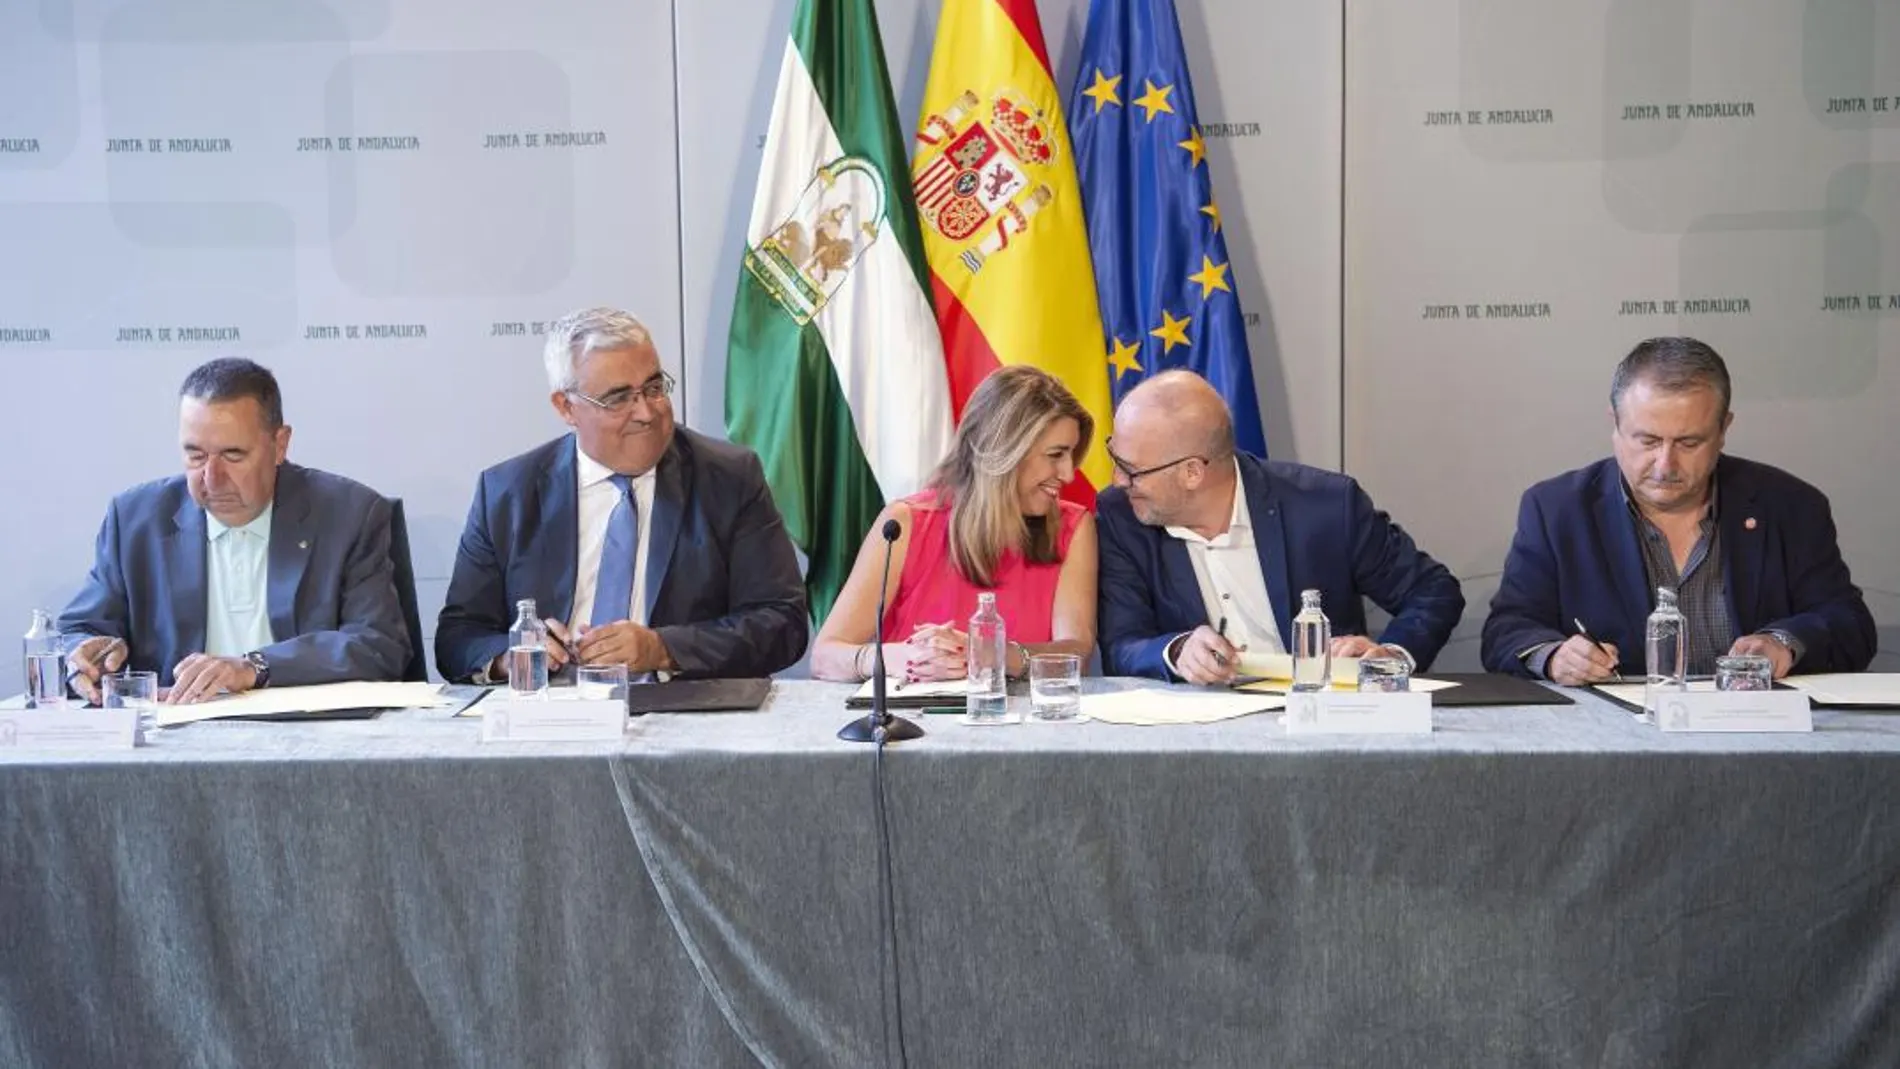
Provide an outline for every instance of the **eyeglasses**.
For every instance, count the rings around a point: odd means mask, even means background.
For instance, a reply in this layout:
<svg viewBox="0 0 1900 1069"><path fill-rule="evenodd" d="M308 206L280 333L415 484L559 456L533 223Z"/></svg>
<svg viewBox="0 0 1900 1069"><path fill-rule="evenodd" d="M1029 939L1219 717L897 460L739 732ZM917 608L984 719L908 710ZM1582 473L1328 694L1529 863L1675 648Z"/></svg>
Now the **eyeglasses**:
<svg viewBox="0 0 1900 1069"><path fill-rule="evenodd" d="M627 411L636 398L643 398L650 404L654 404L669 396L677 383L669 373L663 371L638 387L624 386L615 389L598 398L571 386L564 392L605 412L619 414Z"/></svg>
<svg viewBox="0 0 1900 1069"><path fill-rule="evenodd" d="M1208 458L1193 453L1168 462L1143 469L1137 469L1115 453L1112 447L1112 436L1104 441L1104 449L1114 466L1128 481L1131 486L1139 479L1177 466L1192 460L1197 460L1204 464L1208 464Z"/></svg>

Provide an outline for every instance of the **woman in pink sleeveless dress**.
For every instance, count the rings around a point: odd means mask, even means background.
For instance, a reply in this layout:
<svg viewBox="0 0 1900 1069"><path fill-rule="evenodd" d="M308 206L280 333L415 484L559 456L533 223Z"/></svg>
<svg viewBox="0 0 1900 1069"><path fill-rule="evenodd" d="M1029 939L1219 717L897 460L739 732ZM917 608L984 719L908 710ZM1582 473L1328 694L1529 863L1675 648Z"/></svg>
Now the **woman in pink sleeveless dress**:
<svg viewBox="0 0 1900 1069"><path fill-rule="evenodd" d="M1007 663L1012 676L1024 674L1028 655L1047 652L1091 656L1095 632L1097 542L1093 516L1081 506L1061 500L1062 489L1072 481L1092 439L1093 419L1058 379L1032 367L1014 366L991 373L970 396L952 448L923 491L887 506L867 536L851 573L813 645L812 672L820 679L858 681L868 678L874 659L874 624L886 544L881 531L893 519L901 529L892 548L884 624L886 670L892 675L917 680L957 679L965 676L965 630L981 593L994 593L1010 644Z"/></svg>

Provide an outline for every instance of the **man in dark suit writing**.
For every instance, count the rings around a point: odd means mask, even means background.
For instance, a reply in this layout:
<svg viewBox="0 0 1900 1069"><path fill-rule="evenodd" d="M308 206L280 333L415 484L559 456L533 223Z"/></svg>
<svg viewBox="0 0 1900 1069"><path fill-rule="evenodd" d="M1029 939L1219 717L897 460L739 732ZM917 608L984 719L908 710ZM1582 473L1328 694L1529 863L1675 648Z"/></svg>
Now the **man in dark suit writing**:
<svg viewBox="0 0 1900 1069"><path fill-rule="evenodd" d="M597 307L572 313L550 326L544 352L554 410L574 431L485 471L478 482L436 634L437 667L447 679L491 683L506 679L502 664L517 601L532 598L549 625L551 669L567 663L625 664L632 674L654 672L703 677L766 676L798 661L809 639L807 604L793 549L755 453L675 426L671 397L673 385L645 328L626 312Z"/></svg>
<svg viewBox="0 0 1900 1069"><path fill-rule="evenodd" d="M1644 673L1646 621L1658 587L1674 588L1687 623L1689 672L1709 675L1719 654L1766 655L1777 679L1790 673L1863 671L1875 653L1875 624L1841 556L1827 499L1818 489L1777 468L1721 453L1732 420L1730 375L1718 353L1694 338L1670 337L1642 342L1618 365L1610 391L1613 457L1540 483L1523 494L1516 533L1483 631L1482 658L1488 670L1543 677L1571 686Z"/></svg>
<svg viewBox="0 0 1900 1069"><path fill-rule="evenodd" d="M1105 673L1204 683L1232 682L1240 649L1272 654L1290 649L1290 620L1303 590L1319 589L1335 633L1334 656L1395 655L1424 668L1434 659L1459 619L1465 602L1455 576L1425 553L1349 477L1295 464L1262 460L1236 451L1231 414L1209 383L1186 371L1168 371L1143 383L1122 399L1107 448L1115 469L1114 484L1097 499L1100 544L1099 623ZM1366 635L1364 596L1394 615L1376 641Z"/></svg>
<svg viewBox="0 0 1900 1069"><path fill-rule="evenodd" d="M155 671L177 704L264 686L400 679L411 646L393 579L390 502L352 480L286 462L292 429L284 423L281 394L272 372L246 359L214 359L191 372L181 388L180 433L186 473L133 488L113 499L98 537L95 562L85 585L60 616L61 632L85 637L70 656L71 686L90 700L98 699L100 674L125 668Z"/></svg>

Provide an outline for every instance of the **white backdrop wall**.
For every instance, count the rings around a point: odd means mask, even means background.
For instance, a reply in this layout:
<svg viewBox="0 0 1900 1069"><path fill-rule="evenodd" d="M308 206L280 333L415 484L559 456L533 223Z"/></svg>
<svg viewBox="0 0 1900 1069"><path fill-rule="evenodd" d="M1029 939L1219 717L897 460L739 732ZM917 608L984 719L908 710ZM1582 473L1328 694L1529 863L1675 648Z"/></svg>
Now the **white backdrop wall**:
<svg viewBox="0 0 1900 1069"><path fill-rule="evenodd" d="M1882 626L1880 668L1900 670L1900 282L1900 7L1889 0L1354 0L1347 38L1345 466L1462 578L1470 607L1445 663L1475 664L1479 629L1508 547L1520 492L1532 482L1609 454L1608 381L1616 361L1643 337L1686 332L1712 343L1731 365L1736 416L1728 450L1792 470L1830 494L1845 556Z"/></svg>
<svg viewBox="0 0 1900 1069"><path fill-rule="evenodd" d="M248 354L279 372L299 461L353 475L407 501L426 628L432 630L476 472L561 430L546 404L535 327L579 304L617 303L643 316L682 383L681 414L698 429L720 432L727 314L791 0L640 0L622 5L522 0L25 0L0 5L0 369L8 401L0 491L13 506L0 537L0 626L62 603L82 578L109 494L176 469L174 389L187 368L216 354ZM1880 0L1724 3L1178 0L1274 455L1352 471L1468 583L1474 636L1524 484L1603 451L1602 392L1611 362L1638 336L1682 329L1704 332L1738 371L1736 449L1799 470L1834 494L1849 560L1889 631L1900 619L1894 368L1899 307L1821 314L1820 295L1898 291L1900 104L1876 113L1870 101L1900 97L1900 15ZM914 120L935 27L937 0L880 0L878 7L902 118ZM1065 91L1078 63L1087 0L1043 0L1042 17ZM1618 317L1622 300L1748 297L1748 315ZM1752 119L1620 120L1629 105L1752 101ZM1426 304L1550 304L1548 319L1426 321ZM1428 111L1551 111L1509 127L1425 126ZM19 665L0 656L0 690L19 686ZM1455 646L1447 663L1475 662L1475 640ZM1860 98L1870 110L1826 112L1835 98Z"/></svg>

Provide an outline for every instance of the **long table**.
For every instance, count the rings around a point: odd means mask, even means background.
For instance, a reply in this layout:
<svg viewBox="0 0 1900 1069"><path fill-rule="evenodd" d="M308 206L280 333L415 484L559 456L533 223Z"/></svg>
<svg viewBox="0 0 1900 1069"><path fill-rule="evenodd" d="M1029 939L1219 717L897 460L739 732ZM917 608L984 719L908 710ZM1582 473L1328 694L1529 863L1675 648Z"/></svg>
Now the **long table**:
<svg viewBox="0 0 1900 1069"><path fill-rule="evenodd" d="M1532 1066L1900 1066L1900 715L1819 711L1810 736L1666 736L1589 693L1567 707L1440 709L1430 738L1288 738L1270 714L1199 726L1140 728L1094 723L978 728L931 716L926 737L883 752L893 913L881 893L873 750L836 741L848 687L782 681L761 713L640 717L621 744L479 744L475 722L432 710L317 724L205 723L159 733L153 745L122 754L0 755L0 1065L724 1066Z"/></svg>

